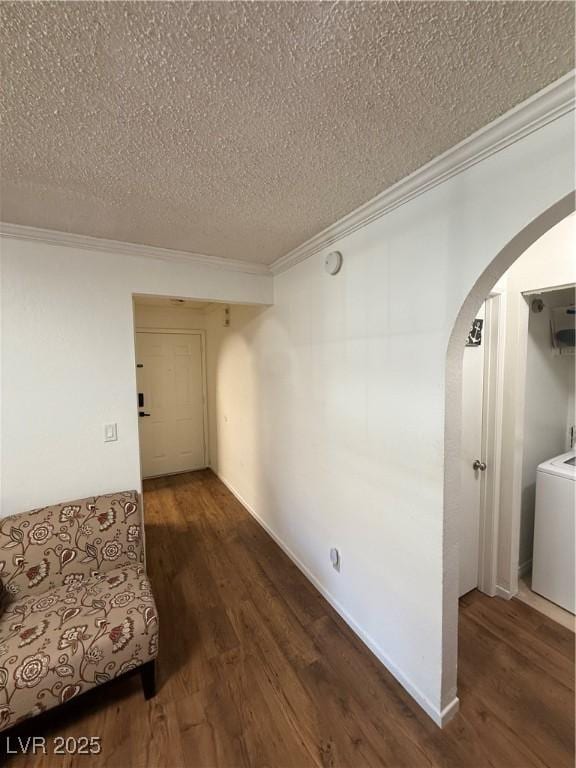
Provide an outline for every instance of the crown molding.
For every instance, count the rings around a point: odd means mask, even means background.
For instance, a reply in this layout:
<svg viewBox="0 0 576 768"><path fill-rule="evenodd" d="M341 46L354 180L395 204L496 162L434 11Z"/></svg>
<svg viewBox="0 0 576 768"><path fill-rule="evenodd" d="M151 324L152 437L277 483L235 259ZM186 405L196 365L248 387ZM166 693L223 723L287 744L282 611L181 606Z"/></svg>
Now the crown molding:
<svg viewBox="0 0 576 768"><path fill-rule="evenodd" d="M52 245L56 245L138 257L157 259L165 261L193 264L214 268L259 275L271 275L270 268L263 264L196 253L162 248L71 233L4 222L0 222L0 236L15 239L30 240Z"/></svg>
<svg viewBox="0 0 576 768"><path fill-rule="evenodd" d="M283 256L275 260L270 267L273 274L279 274L310 257L344 237L358 230L472 166L480 162L575 109L575 69L567 74L412 173Z"/></svg>

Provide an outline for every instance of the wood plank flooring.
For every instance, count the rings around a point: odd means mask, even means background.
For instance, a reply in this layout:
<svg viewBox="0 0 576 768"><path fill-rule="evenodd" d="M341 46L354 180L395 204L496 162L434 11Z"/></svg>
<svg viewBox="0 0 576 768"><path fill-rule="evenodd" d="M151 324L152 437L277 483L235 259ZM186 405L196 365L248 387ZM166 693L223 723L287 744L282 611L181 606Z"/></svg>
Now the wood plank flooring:
<svg viewBox="0 0 576 768"><path fill-rule="evenodd" d="M521 602L490 599L474 591L461 603L459 682L461 712L442 732L432 723L262 529L210 471L206 471L146 482L146 506L148 566L160 614L159 692L154 700L144 701L138 676L81 696L72 710L57 710L12 732L11 736L45 735L49 755L4 757L9 766L79 766L125 768L280 768L365 767L416 768L571 768L574 764L574 634ZM58 757L51 754L53 736L101 736L101 755Z"/></svg>

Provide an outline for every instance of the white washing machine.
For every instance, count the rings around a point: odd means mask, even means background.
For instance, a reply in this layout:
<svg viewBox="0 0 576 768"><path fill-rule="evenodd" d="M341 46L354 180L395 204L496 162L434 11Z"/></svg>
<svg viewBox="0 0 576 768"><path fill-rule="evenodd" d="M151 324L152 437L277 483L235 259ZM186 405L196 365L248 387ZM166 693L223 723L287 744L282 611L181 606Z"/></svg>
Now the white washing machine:
<svg viewBox="0 0 576 768"><path fill-rule="evenodd" d="M576 449L539 464L537 471L532 584L533 590L572 613L576 613L575 585L576 579L576 522Z"/></svg>

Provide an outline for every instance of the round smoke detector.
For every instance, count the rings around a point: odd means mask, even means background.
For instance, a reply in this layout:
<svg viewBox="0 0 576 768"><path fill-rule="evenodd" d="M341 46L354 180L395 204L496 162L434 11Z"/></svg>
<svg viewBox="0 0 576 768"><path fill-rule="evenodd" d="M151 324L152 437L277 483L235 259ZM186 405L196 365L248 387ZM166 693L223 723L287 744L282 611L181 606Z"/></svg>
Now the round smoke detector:
<svg viewBox="0 0 576 768"><path fill-rule="evenodd" d="M326 273L330 275L336 275L340 270L342 266L343 260L342 254L338 251L333 251L328 254L325 258L324 263L324 268Z"/></svg>

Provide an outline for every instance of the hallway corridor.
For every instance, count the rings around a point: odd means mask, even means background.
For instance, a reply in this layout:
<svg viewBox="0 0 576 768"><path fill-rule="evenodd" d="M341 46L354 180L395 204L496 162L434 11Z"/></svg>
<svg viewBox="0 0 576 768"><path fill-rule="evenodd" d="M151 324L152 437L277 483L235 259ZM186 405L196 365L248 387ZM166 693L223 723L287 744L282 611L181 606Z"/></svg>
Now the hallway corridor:
<svg viewBox="0 0 576 768"><path fill-rule="evenodd" d="M144 701L138 676L82 696L72 709L26 723L16 735L100 735L103 747L102 757L13 757L9 765L114 767L141 766L207 768L363 766L482 768L567 768L573 764L574 722L574 635L519 601L506 602L473 592L463 599L460 622L460 713L442 732L434 725L210 470L188 474L146 481L145 502L148 568L161 619L158 694L152 701Z"/></svg>

